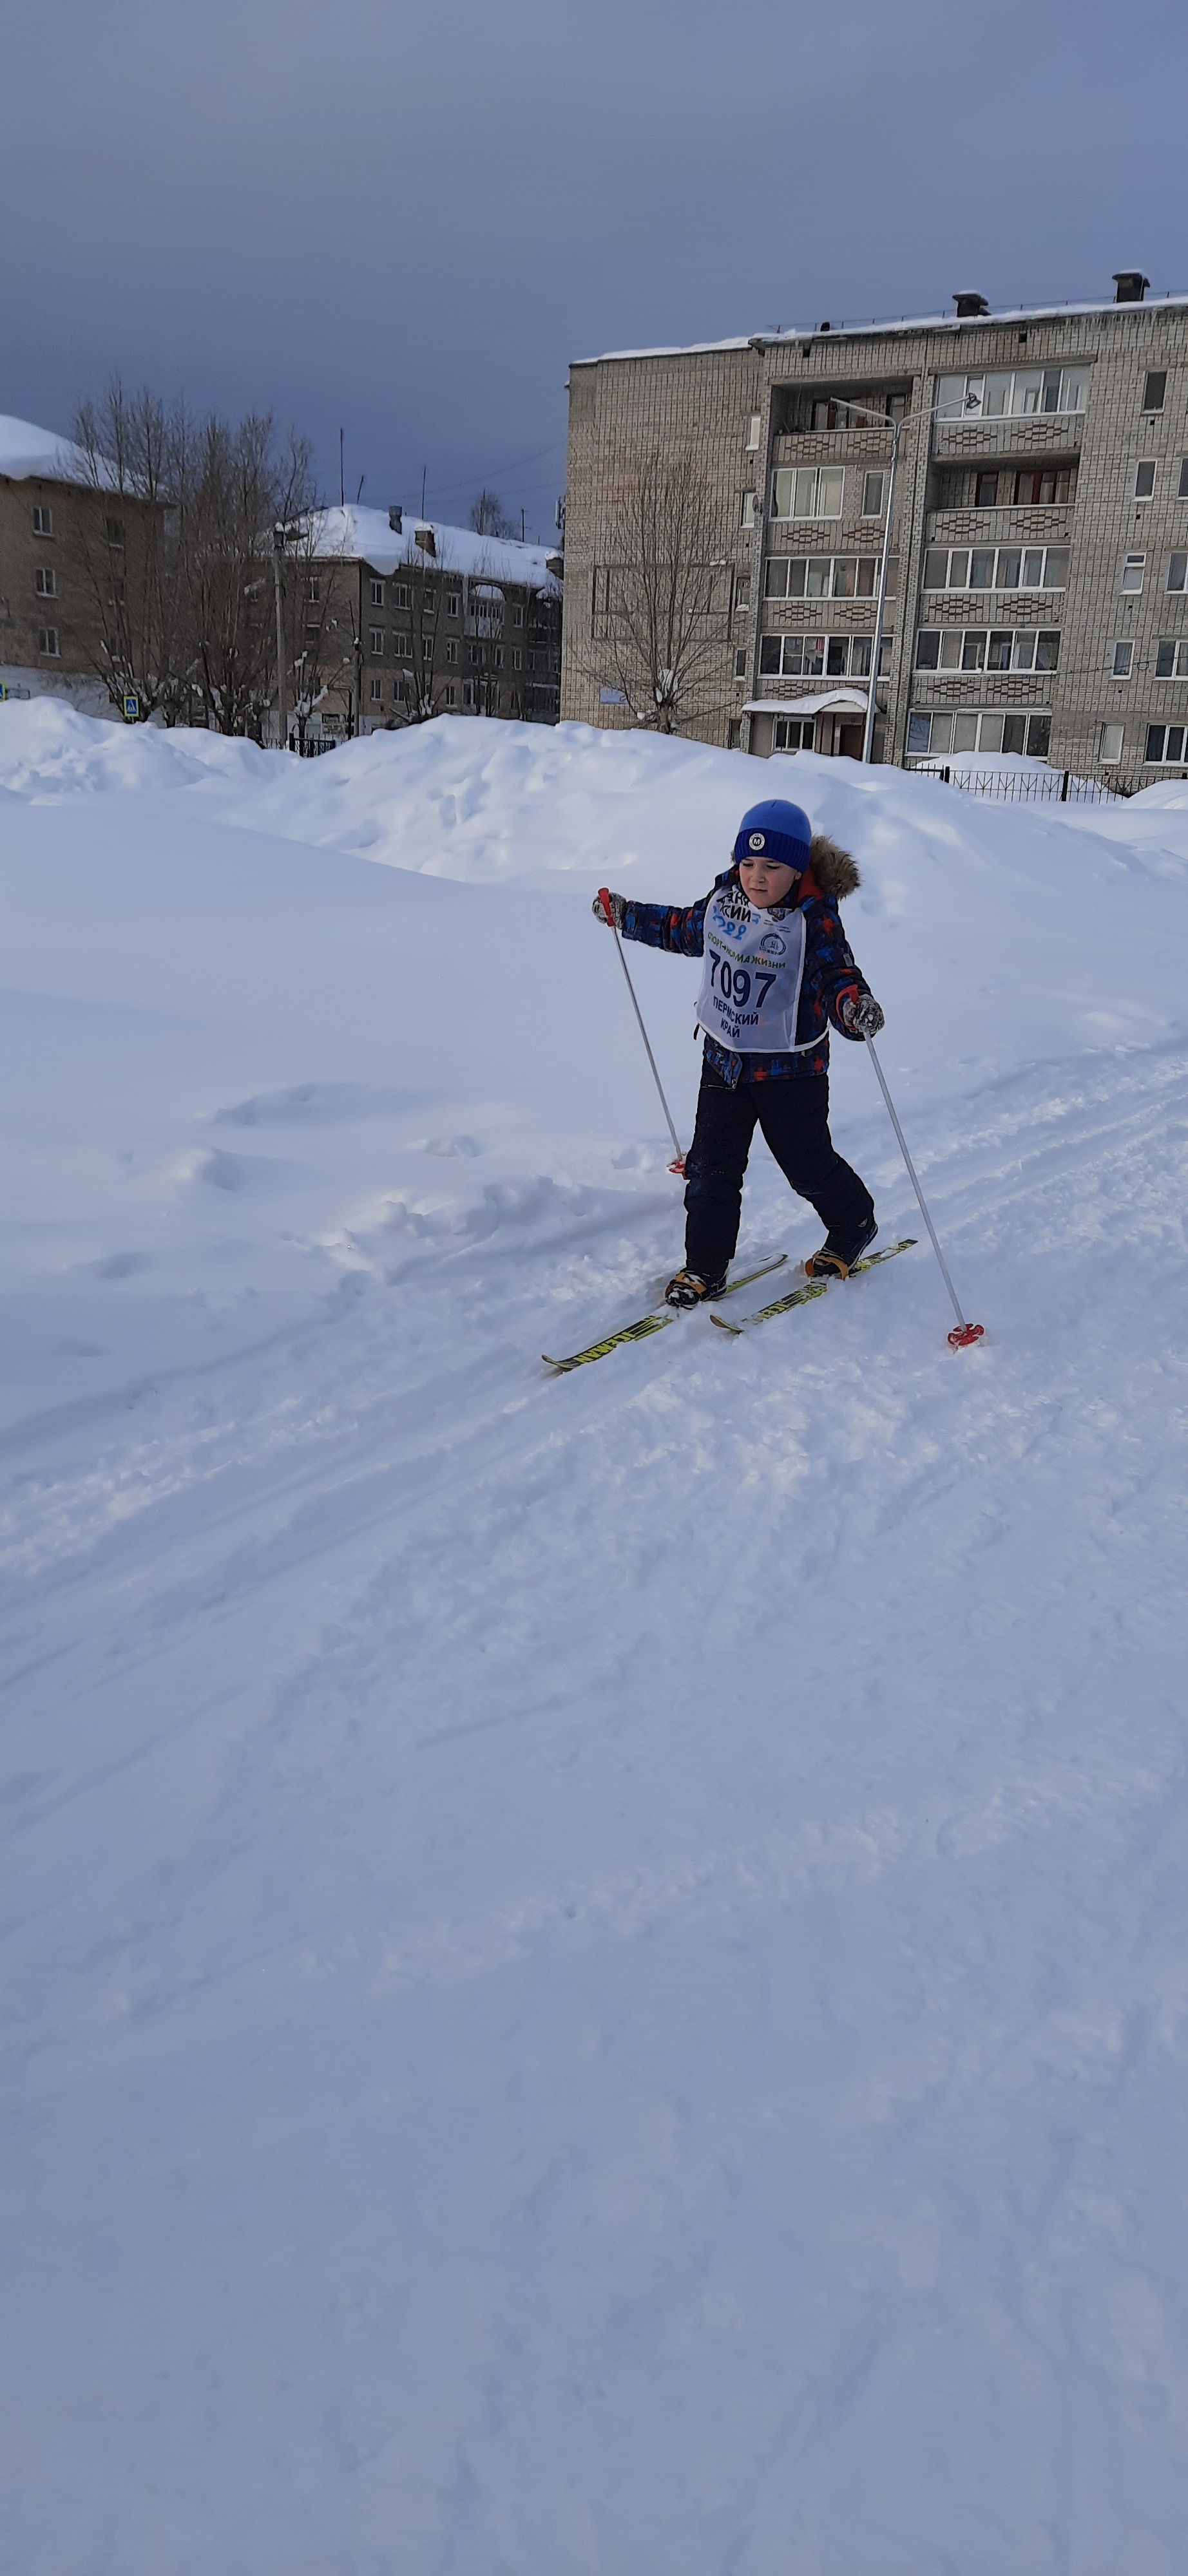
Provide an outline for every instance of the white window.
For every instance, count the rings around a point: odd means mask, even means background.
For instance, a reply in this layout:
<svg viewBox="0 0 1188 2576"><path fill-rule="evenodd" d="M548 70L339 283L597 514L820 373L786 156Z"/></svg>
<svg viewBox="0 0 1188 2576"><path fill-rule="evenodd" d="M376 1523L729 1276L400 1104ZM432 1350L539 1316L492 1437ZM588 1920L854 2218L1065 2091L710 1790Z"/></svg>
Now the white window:
<svg viewBox="0 0 1188 2576"><path fill-rule="evenodd" d="M445 644L445 658L448 663L457 663L459 650L457 638L448 638Z"/></svg>
<svg viewBox="0 0 1188 2576"><path fill-rule="evenodd" d="M373 577L370 582L370 599L373 606L382 607L384 602L384 586L382 580Z"/></svg>
<svg viewBox="0 0 1188 2576"><path fill-rule="evenodd" d="M748 652L744 647L736 649L735 660L735 680L746 680L748 664Z"/></svg>
<svg viewBox="0 0 1188 2576"><path fill-rule="evenodd" d="M771 516L775 519L814 519L838 517L843 513L844 468L837 466L811 466L807 467L776 469L772 479Z"/></svg>
<svg viewBox="0 0 1188 2576"><path fill-rule="evenodd" d="M1009 371L940 375L936 381L936 417L942 422L982 418L1082 412L1085 407L1088 372L1085 367L1034 367Z"/></svg>
<svg viewBox="0 0 1188 2576"><path fill-rule="evenodd" d="M474 709L476 702L476 684L468 679L463 685L463 705L469 709Z"/></svg>
<svg viewBox="0 0 1188 2576"><path fill-rule="evenodd" d="M1119 679L1129 679L1132 675L1133 653L1133 639L1119 639L1114 642L1112 652L1112 675Z"/></svg>
<svg viewBox="0 0 1188 2576"><path fill-rule="evenodd" d="M512 617L512 625L522 627L524 622L524 610L522 604L513 606Z"/></svg>
<svg viewBox="0 0 1188 2576"><path fill-rule="evenodd" d="M874 555L821 557L768 557L765 568L765 598L873 598L878 590L880 557ZM888 566L888 597L896 596L898 559L892 554Z"/></svg>
<svg viewBox="0 0 1188 2576"><path fill-rule="evenodd" d="M1145 553L1128 553L1123 559L1119 584L1120 590L1125 593L1141 593L1144 583ZM1169 579L1169 587L1173 586Z"/></svg>
<svg viewBox="0 0 1188 2576"><path fill-rule="evenodd" d="M1142 405L1143 413L1156 413L1163 409L1165 401L1167 377L1167 370L1148 370L1145 375Z"/></svg>
<svg viewBox="0 0 1188 2576"><path fill-rule="evenodd" d="M749 610L751 603L751 574L747 572L737 574L735 579L734 606L736 614Z"/></svg>
<svg viewBox="0 0 1188 2576"><path fill-rule="evenodd" d="M1184 457L1180 463L1178 491L1177 498L1182 499L1188 498L1188 457Z"/></svg>
<svg viewBox="0 0 1188 2576"><path fill-rule="evenodd" d="M925 555L923 586L926 591L971 589L977 591L1063 589L1067 584L1070 550L1066 547L928 548Z"/></svg>
<svg viewBox="0 0 1188 2576"><path fill-rule="evenodd" d="M403 632L395 632L392 638L392 649L395 659L410 659L412 655L412 640L410 634Z"/></svg>
<svg viewBox="0 0 1188 2576"><path fill-rule="evenodd" d="M1153 496L1155 486L1156 460L1142 460L1135 464L1132 496L1137 500L1149 499Z"/></svg>
<svg viewBox="0 0 1188 2576"><path fill-rule="evenodd" d="M1167 763L1182 766L1186 758L1185 742L1188 729L1182 723L1174 725L1148 725L1144 758L1145 763Z"/></svg>
<svg viewBox="0 0 1188 2576"><path fill-rule="evenodd" d="M520 670L523 665L523 653L521 647L513 647L511 659L513 670Z"/></svg>
<svg viewBox="0 0 1188 2576"><path fill-rule="evenodd" d="M371 654L382 655L384 648L384 632L381 628L371 627L369 631L369 642Z"/></svg>
<svg viewBox="0 0 1188 2576"><path fill-rule="evenodd" d="M36 569L35 579L36 595L43 598L52 598L56 596L56 575L52 568L41 567Z"/></svg>
<svg viewBox="0 0 1188 2576"><path fill-rule="evenodd" d="M746 444L748 451L757 450L760 444L761 434L761 414L753 414L749 416Z"/></svg>
<svg viewBox="0 0 1188 2576"><path fill-rule="evenodd" d="M383 680L382 675L377 674L371 676L370 687L370 696L373 703L382 703L383 691Z"/></svg>
<svg viewBox="0 0 1188 2576"><path fill-rule="evenodd" d="M1185 590L1188 573L1188 552L1172 552L1168 559L1165 574L1165 587L1168 592L1181 593Z"/></svg>
<svg viewBox="0 0 1188 2576"><path fill-rule="evenodd" d="M1124 741L1124 727L1118 723L1106 723L1101 726L1099 738L1098 759L1102 765L1114 765L1121 760Z"/></svg>
<svg viewBox="0 0 1188 2576"><path fill-rule="evenodd" d="M457 617L459 610L459 594L446 594L445 601L445 612L448 617Z"/></svg>
<svg viewBox="0 0 1188 2576"><path fill-rule="evenodd" d="M1188 638L1164 638L1157 641L1155 675L1156 679L1183 678L1188 677Z"/></svg>
<svg viewBox="0 0 1188 2576"><path fill-rule="evenodd" d="M53 510L47 505L34 505L32 511L33 529L35 534L45 537L53 537Z"/></svg>
<svg viewBox="0 0 1188 2576"><path fill-rule="evenodd" d="M38 650L40 655L49 658L60 658L59 634L57 628L41 628L38 635Z"/></svg>
<svg viewBox="0 0 1188 2576"><path fill-rule="evenodd" d="M751 529L756 525L755 510L756 494L752 489L742 492L741 501L741 526L745 529Z"/></svg>
<svg viewBox="0 0 1188 2576"><path fill-rule="evenodd" d="M1059 666L1060 630L1020 630L920 628L916 641L915 667L919 670L978 670L1030 672L1052 672Z"/></svg>
<svg viewBox="0 0 1188 2576"><path fill-rule="evenodd" d="M866 472L864 477L862 511L864 517L882 518L885 502L886 476L882 471Z"/></svg>
<svg viewBox="0 0 1188 2576"><path fill-rule="evenodd" d="M985 754L1004 753L1046 760L1050 750L1051 712L1007 713L997 710L964 709L952 711L914 712L909 716L906 747L908 757L941 757L979 752Z"/></svg>
<svg viewBox="0 0 1188 2576"><path fill-rule="evenodd" d="M321 595L319 577L312 575L307 578L306 596L308 604L315 605L319 603Z"/></svg>
<svg viewBox="0 0 1188 2576"><path fill-rule="evenodd" d="M109 547L116 550L123 550L125 543L125 533L124 522L117 516L107 516L105 522L106 541Z"/></svg>
<svg viewBox="0 0 1188 2576"><path fill-rule="evenodd" d="M408 609L410 605L410 585L398 583L393 585L393 599L392 604L399 609Z"/></svg>
<svg viewBox="0 0 1188 2576"><path fill-rule="evenodd" d="M870 674L873 637L834 633L817 635L770 634L760 637L760 677L861 677ZM881 649L881 671L888 669L892 638L884 636Z"/></svg>
<svg viewBox="0 0 1188 2576"><path fill-rule="evenodd" d="M795 753L801 750L812 750L814 742L815 720L811 718L782 717L776 716L773 729L773 750Z"/></svg>
<svg viewBox="0 0 1188 2576"><path fill-rule="evenodd" d="M444 694L446 707L454 707L457 702L457 688L455 683L451 682L446 685Z"/></svg>

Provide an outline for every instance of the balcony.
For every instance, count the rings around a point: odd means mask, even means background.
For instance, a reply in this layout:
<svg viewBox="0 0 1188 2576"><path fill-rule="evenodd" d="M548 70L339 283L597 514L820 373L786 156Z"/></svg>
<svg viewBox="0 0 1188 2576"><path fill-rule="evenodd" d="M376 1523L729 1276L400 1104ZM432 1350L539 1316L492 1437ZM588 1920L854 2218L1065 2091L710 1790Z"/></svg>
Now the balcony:
<svg viewBox="0 0 1188 2576"><path fill-rule="evenodd" d="M1059 503L1018 507L937 510L926 514L926 544L955 546L979 544L1063 544L1071 541L1074 503Z"/></svg>
<svg viewBox="0 0 1188 2576"><path fill-rule="evenodd" d="M1086 414L1069 412L972 419L959 422L938 421L934 424L933 457L938 462L1035 456L1063 460L1080 455Z"/></svg>
<svg viewBox="0 0 1188 2576"><path fill-rule="evenodd" d="M843 431L782 432L772 440L771 460L774 465L803 465L826 463L887 465L890 457L890 432L872 423L859 428Z"/></svg>

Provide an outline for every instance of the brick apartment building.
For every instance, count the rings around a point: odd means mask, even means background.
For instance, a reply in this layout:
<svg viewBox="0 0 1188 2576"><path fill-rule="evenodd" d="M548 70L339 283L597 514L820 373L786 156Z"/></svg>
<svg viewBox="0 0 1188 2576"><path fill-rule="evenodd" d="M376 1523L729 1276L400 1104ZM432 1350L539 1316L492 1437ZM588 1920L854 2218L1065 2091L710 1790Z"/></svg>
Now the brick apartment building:
<svg viewBox="0 0 1188 2576"><path fill-rule="evenodd" d="M613 561L631 475L642 453L693 451L715 502L720 537L706 606L717 671L713 711L690 728L705 739L762 753L803 748L859 757L867 708L880 562L885 539L893 433L858 410L859 405L901 421L874 756L900 764L1006 751L1086 774L1155 776L1188 767L1188 297L1146 300L1147 279L1122 272L1112 301L993 314L979 295L959 295L953 317L762 334L709 347L618 354L571 367L562 717L613 726L636 721L599 679L613 680Z"/></svg>
<svg viewBox="0 0 1188 2576"><path fill-rule="evenodd" d="M111 696L97 675L100 636L90 585L82 569L84 553L93 563L97 539L110 556L112 582L121 579L128 534L128 512L121 498L107 504L95 490L84 456L66 439L10 416L0 416L0 683L9 694L63 696L86 714L112 714Z"/></svg>
<svg viewBox="0 0 1188 2576"><path fill-rule="evenodd" d="M305 584L309 662L316 676L309 727L315 740L402 726L418 711L556 723L560 710L562 559L552 550L419 519L397 507L385 511L349 505L322 512L302 537L300 562L287 567L286 578Z"/></svg>

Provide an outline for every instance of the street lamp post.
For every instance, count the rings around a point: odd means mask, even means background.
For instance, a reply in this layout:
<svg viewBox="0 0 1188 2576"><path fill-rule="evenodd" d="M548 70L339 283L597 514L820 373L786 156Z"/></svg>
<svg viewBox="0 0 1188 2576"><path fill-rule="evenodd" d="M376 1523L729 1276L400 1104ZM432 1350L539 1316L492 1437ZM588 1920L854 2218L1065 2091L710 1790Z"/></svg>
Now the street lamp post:
<svg viewBox="0 0 1188 2576"><path fill-rule="evenodd" d="M885 615L894 500L900 437L903 428L922 419L933 419L939 407L935 404L904 413L898 419L859 403L848 403L845 408L889 428L892 433L892 452L873 646L872 663L861 761L868 764L872 759L874 726L877 710L877 689Z"/></svg>
<svg viewBox="0 0 1188 2576"><path fill-rule="evenodd" d="M282 589L282 567L287 530L283 524L276 523L273 532L273 564L274 572L278 697L278 741L280 749L287 748L287 732L286 678Z"/></svg>

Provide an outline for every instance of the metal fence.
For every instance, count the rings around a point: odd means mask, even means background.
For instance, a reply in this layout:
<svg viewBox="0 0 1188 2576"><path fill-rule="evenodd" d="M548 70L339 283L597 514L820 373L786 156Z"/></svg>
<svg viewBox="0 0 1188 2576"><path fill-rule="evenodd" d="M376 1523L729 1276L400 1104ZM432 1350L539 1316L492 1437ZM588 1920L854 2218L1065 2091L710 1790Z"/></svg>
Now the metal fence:
<svg viewBox="0 0 1188 2576"><path fill-rule="evenodd" d="M1111 771L1109 778L1085 778L1067 770L978 771L955 766L924 763L913 765L913 774L934 779L982 799L1013 802L1056 802L1092 805L1125 800L1154 782L1149 775ZM1158 775L1188 780L1188 771L1177 773L1161 769Z"/></svg>

